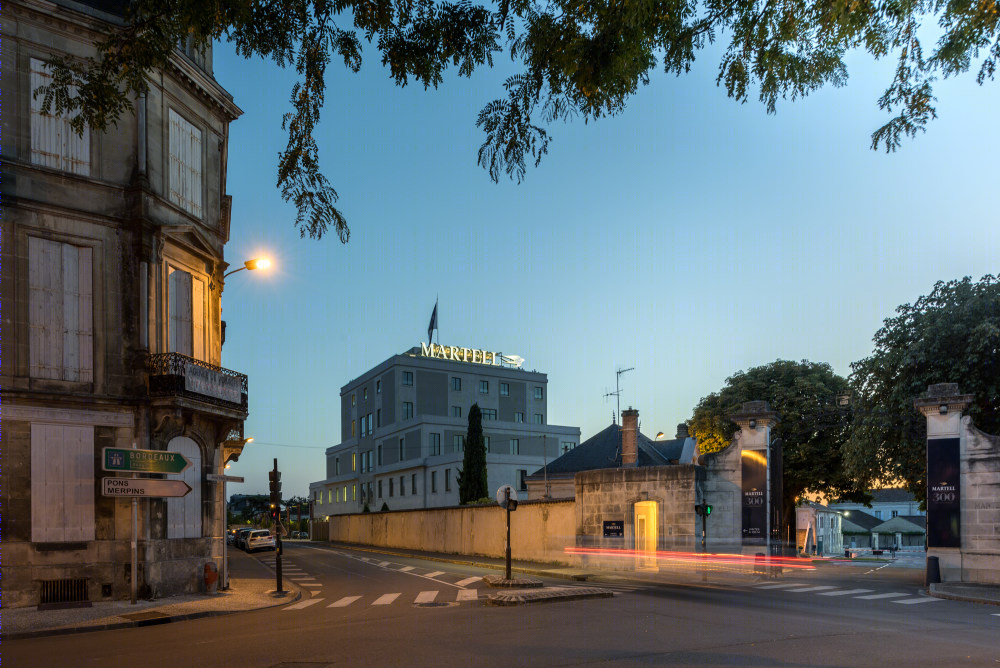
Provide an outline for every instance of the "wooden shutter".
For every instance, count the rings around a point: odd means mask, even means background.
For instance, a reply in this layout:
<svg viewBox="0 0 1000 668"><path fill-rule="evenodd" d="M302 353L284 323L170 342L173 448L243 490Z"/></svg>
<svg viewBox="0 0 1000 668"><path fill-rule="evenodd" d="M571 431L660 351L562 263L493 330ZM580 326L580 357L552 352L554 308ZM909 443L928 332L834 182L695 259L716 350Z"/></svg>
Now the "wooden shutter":
<svg viewBox="0 0 1000 668"><path fill-rule="evenodd" d="M170 267L168 285L169 331L169 348L171 352L176 352L189 356L193 355L192 342L193 329L191 304L192 278L188 272Z"/></svg>
<svg viewBox="0 0 1000 668"><path fill-rule="evenodd" d="M200 218L202 214L202 134L200 129L188 122L171 108L168 113L169 119L169 199L193 215Z"/></svg>
<svg viewBox="0 0 1000 668"><path fill-rule="evenodd" d="M93 330L92 249L33 237L29 237L29 374L33 377L85 382L93 381Z"/></svg>
<svg viewBox="0 0 1000 668"><path fill-rule="evenodd" d="M193 489L184 497L167 499L167 538L197 538L202 536L201 495L201 481L202 473L200 448L192 439L185 437L176 437L169 442L167 450L181 453L193 463L181 476L181 479Z"/></svg>
<svg viewBox="0 0 1000 668"><path fill-rule="evenodd" d="M93 426L53 425L32 423L31 428L31 514L33 542L60 542L93 540L95 536L94 521L94 432Z"/></svg>
<svg viewBox="0 0 1000 668"><path fill-rule="evenodd" d="M52 81L49 67L40 60L32 58L30 62L30 91L31 159L32 163L41 165L86 176L90 174L90 138L89 127L80 136L70 128L70 120L75 116L57 116L42 113L41 108L44 97L40 95L36 98L32 93L41 86L49 85ZM71 87L69 93L74 96L77 92L76 87Z"/></svg>
<svg viewBox="0 0 1000 668"><path fill-rule="evenodd" d="M192 346L192 355L195 359L206 361L205 350L205 310L206 306L205 297L205 283L200 279L192 277L191 286Z"/></svg>

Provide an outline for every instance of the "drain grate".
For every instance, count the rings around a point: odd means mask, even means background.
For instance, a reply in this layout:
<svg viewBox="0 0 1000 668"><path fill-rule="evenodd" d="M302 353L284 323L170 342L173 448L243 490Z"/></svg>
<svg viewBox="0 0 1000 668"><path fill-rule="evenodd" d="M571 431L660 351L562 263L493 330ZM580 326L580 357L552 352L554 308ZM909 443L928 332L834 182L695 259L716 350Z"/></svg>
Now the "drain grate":
<svg viewBox="0 0 1000 668"><path fill-rule="evenodd" d="M91 607L88 594L87 578L69 578L56 580L40 580L40 601L38 609L43 610L78 607Z"/></svg>

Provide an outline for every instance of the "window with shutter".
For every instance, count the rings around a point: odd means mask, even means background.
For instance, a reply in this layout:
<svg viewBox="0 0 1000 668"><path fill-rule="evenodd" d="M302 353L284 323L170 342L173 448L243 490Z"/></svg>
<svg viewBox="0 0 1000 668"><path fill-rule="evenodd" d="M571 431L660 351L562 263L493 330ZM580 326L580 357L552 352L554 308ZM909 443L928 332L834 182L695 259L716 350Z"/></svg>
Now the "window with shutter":
<svg viewBox="0 0 1000 668"><path fill-rule="evenodd" d="M168 267L168 308L169 312L168 345L170 352L177 352L201 360L206 361L206 329L205 325L207 304L206 298L207 292L204 281L183 270L172 267Z"/></svg>
<svg viewBox="0 0 1000 668"><path fill-rule="evenodd" d="M92 249L29 236L28 241L29 287L29 373L31 377L82 382L93 382L93 293Z"/></svg>
<svg viewBox="0 0 1000 668"><path fill-rule="evenodd" d="M193 463L179 477L192 488L185 497L167 498L167 538L198 538L202 536L201 495L201 452L196 442L187 437L176 437L168 443L167 450L180 453Z"/></svg>
<svg viewBox="0 0 1000 668"><path fill-rule="evenodd" d="M94 490L94 430L92 426L31 424L31 521L33 542L72 542L95 540Z"/></svg>
<svg viewBox="0 0 1000 668"><path fill-rule="evenodd" d="M169 114L169 200L198 218L202 216L202 131L187 121L171 108Z"/></svg>
<svg viewBox="0 0 1000 668"><path fill-rule="evenodd" d="M42 113L43 96L35 96L31 94L30 101L31 163L86 176L90 176L90 155L89 128L85 128L81 136L72 130L69 123L74 116L56 116ZM41 86L49 85L52 81L49 67L40 60L32 58L30 62L30 86L32 93ZM76 88L70 88L70 95L76 95Z"/></svg>

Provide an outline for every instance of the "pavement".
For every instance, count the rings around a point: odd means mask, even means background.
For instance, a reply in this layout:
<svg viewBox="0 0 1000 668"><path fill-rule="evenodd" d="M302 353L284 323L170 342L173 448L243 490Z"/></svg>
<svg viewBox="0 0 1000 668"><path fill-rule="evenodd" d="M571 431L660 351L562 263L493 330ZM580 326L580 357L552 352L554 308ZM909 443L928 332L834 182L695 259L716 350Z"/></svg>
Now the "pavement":
<svg viewBox="0 0 1000 668"><path fill-rule="evenodd" d="M290 604L300 599L305 591L290 581L283 583L288 592L276 595L274 573L261 562L237 549L229 549L230 588L214 594L195 594L139 601L134 606L128 601L96 601L92 607L40 611L33 607L3 609L0 613L0 629L5 640L153 625ZM512 560L511 573L591 582L598 586L572 589L546 587L504 591L493 595L491 605L514 605L589 597L611 596L610 592L599 588L599 583L631 582L648 579L637 573L617 574L522 560ZM505 571L505 559L390 548L380 548L342 543L312 543L347 550L376 553L385 556L422 559L500 571ZM1000 586L963 583L936 583L930 585L928 593L937 597L1000 606Z"/></svg>

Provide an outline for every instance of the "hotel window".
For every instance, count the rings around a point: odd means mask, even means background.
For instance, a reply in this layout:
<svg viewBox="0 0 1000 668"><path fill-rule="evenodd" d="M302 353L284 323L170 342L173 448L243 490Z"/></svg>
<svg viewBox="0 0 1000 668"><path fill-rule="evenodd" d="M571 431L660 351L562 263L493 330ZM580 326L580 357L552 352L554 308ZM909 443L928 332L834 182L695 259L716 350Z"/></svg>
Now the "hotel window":
<svg viewBox="0 0 1000 668"><path fill-rule="evenodd" d="M399 481L399 487L400 493L399 491L400 496L405 496L405 488L404 486L405 476L400 476Z"/></svg>
<svg viewBox="0 0 1000 668"><path fill-rule="evenodd" d="M499 385L499 392L500 396L509 396L509 384L501 382Z"/></svg>
<svg viewBox="0 0 1000 668"><path fill-rule="evenodd" d="M352 452L351 457L351 471L353 472L357 471L356 461L357 459L357 454Z"/></svg>
<svg viewBox="0 0 1000 668"><path fill-rule="evenodd" d="M415 473L411 475L411 495L417 495L417 478Z"/></svg>
<svg viewBox="0 0 1000 668"><path fill-rule="evenodd" d="M377 464L380 466L384 465L383 464L382 451L382 446L381 444L377 446Z"/></svg>
<svg viewBox="0 0 1000 668"><path fill-rule="evenodd" d="M356 405L356 393L352 393L351 398L351 405L354 406Z"/></svg>
<svg viewBox="0 0 1000 668"><path fill-rule="evenodd" d="M381 382L382 381L378 380L376 382L376 392L377 394L381 392Z"/></svg>
<svg viewBox="0 0 1000 668"><path fill-rule="evenodd" d="M70 126L71 116L57 116L42 113L43 96L30 96L30 108L31 163L86 176L90 176L90 128L85 126L82 136L76 134ZM49 85L52 80L49 66L37 59L30 58L30 85L32 91L41 86ZM71 94L76 95L76 87L71 87ZM54 112L54 104L49 110Z"/></svg>
<svg viewBox="0 0 1000 668"><path fill-rule="evenodd" d="M515 412L514 415L514 422L521 423L525 422L524 421L524 413L522 412Z"/></svg>
<svg viewBox="0 0 1000 668"><path fill-rule="evenodd" d="M413 386L413 372L408 371L404 371L402 375L402 384L405 386Z"/></svg>
<svg viewBox="0 0 1000 668"><path fill-rule="evenodd" d="M400 438L398 444L398 460L402 462L405 458L405 449L404 447L405 443L404 438Z"/></svg>
<svg viewBox="0 0 1000 668"><path fill-rule="evenodd" d="M462 417L462 406L451 406L451 417L458 418Z"/></svg>
<svg viewBox="0 0 1000 668"><path fill-rule="evenodd" d="M390 498L394 496L394 479L390 477L388 481L389 485L389 496Z"/></svg>
<svg viewBox="0 0 1000 668"><path fill-rule="evenodd" d="M169 200L199 219L202 215L202 131L184 119L171 108L169 114Z"/></svg>
<svg viewBox="0 0 1000 668"><path fill-rule="evenodd" d="M436 479L436 471L432 471L431 474L431 490L432 494L437 492Z"/></svg>
<svg viewBox="0 0 1000 668"><path fill-rule="evenodd" d="M891 513L891 517L894 518L898 516L898 511L896 510L892 510Z"/></svg>
<svg viewBox="0 0 1000 668"><path fill-rule="evenodd" d="M482 420L497 420L497 409L482 409ZM523 420L523 413L522 415L522 422Z"/></svg>
<svg viewBox="0 0 1000 668"><path fill-rule="evenodd" d="M460 391L462 388L461 377L451 377L451 389L454 391Z"/></svg>
<svg viewBox="0 0 1000 668"><path fill-rule="evenodd" d="M351 423L351 436L352 438L356 436L356 420L352 420Z"/></svg>
<svg viewBox="0 0 1000 668"><path fill-rule="evenodd" d="M429 451L429 455L432 456L441 455L441 435L438 433L429 433L429 440L430 446Z"/></svg>
<svg viewBox="0 0 1000 668"><path fill-rule="evenodd" d="M561 442L563 455L568 452L575 447L575 442Z"/></svg>
<svg viewBox="0 0 1000 668"><path fill-rule="evenodd" d="M519 484L519 490L526 491L527 489L526 479L527 475L527 470L520 469L522 470L518 470Z"/></svg>
<svg viewBox="0 0 1000 668"><path fill-rule="evenodd" d="M534 423L537 424L543 424L543 414L537 413L535 414L534 415Z"/></svg>
<svg viewBox="0 0 1000 668"><path fill-rule="evenodd" d="M450 473L450 469L445 469L445 491L447 492L451 490Z"/></svg>
<svg viewBox="0 0 1000 668"><path fill-rule="evenodd" d="M383 488L382 481L381 479L377 481L378 497L379 498L381 499L383 495Z"/></svg>
<svg viewBox="0 0 1000 668"><path fill-rule="evenodd" d="M479 386L479 392L482 394L489 394L489 381L485 380L481 380Z"/></svg>
<svg viewBox="0 0 1000 668"><path fill-rule="evenodd" d="M492 452L491 451L491 438L488 436L484 436L484 441L485 451L488 453Z"/></svg>
<svg viewBox="0 0 1000 668"><path fill-rule="evenodd" d="M381 427L381 409L377 409L376 414L376 427Z"/></svg>
<svg viewBox="0 0 1000 668"><path fill-rule="evenodd" d="M402 419L408 419L413 417L414 406L412 402L403 402L403 412Z"/></svg>
<svg viewBox="0 0 1000 668"><path fill-rule="evenodd" d="M367 401L368 395L368 393L367 388L363 388L363 401Z"/></svg>
<svg viewBox="0 0 1000 668"><path fill-rule="evenodd" d="M357 493L357 485L353 483L352 488L352 501L356 501Z"/></svg>
<svg viewBox="0 0 1000 668"><path fill-rule="evenodd" d="M336 458L335 459L335 475L339 475L340 473L340 464L339 457L338 457Z"/></svg>
<svg viewBox="0 0 1000 668"><path fill-rule="evenodd" d="M453 436L453 452L463 452L465 445L465 436L457 434Z"/></svg>
<svg viewBox="0 0 1000 668"><path fill-rule="evenodd" d="M92 268L92 249L37 238L28 237L29 263L29 368L31 377L92 383L94 366Z"/></svg>
<svg viewBox="0 0 1000 668"><path fill-rule="evenodd" d="M343 490L343 500L346 504L347 500L347 493L348 489L347 485L344 485Z"/></svg>
<svg viewBox="0 0 1000 668"><path fill-rule="evenodd" d="M534 399L539 400L543 399L543 388L538 386L537 386L535 387L534 388Z"/></svg>
<svg viewBox="0 0 1000 668"><path fill-rule="evenodd" d="M520 455L519 448L519 439L510 439L510 450L511 454L516 455Z"/></svg>

